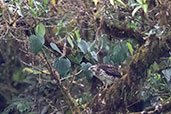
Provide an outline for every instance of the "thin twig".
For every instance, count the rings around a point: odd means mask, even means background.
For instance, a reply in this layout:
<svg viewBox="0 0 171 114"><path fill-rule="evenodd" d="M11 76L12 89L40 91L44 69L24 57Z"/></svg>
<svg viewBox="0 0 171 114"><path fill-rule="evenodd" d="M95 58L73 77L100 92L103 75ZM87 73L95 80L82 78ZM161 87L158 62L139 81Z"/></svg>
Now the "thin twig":
<svg viewBox="0 0 171 114"><path fill-rule="evenodd" d="M65 87L65 86L61 84L59 77L58 79L59 75L58 72L54 69L53 68L51 64L49 63L48 59L44 50L42 50L43 55L45 60L46 60L47 64L47 67L51 74L51 76L57 80L57 83L56 83L59 88L60 89L62 93L65 97L67 99L68 105L72 107L73 111L73 113L77 114L78 113L79 114L80 112L80 111L79 107L77 103L71 95L69 89Z"/></svg>

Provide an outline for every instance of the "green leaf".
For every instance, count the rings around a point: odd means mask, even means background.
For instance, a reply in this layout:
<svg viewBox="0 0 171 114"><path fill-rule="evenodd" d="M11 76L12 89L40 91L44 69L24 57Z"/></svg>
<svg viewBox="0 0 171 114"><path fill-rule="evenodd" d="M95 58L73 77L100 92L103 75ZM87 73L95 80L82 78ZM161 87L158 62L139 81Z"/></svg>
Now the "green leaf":
<svg viewBox="0 0 171 114"><path fill-rule="evenodd" d="M64 38L67 33L67 31L65 27L62 27L59 32L58 35L59 36L62 38Z"/></svg>
<svg viewBox="0 0 171 114"><path fill-rule="evenodd" d="M161 75L157 73L157 80L160 80L161 79Z"/></svg>
<svg viewBox="0 0 171 114"><path fill-rule="evenodd" d="M40 23L40 24L36 26L35 31L36 35L38 35L44 37L46 31L45 27L43 23Z"/></svg>
<svg viewBox="0 0 171 114"><path fill-rule="evenodd" d="M37 16L38 15L36 10L30 7L29 8L33 16Z"/></svg>
<svg viewBox="0 0 171 114"><path fill-rule="evenodd" d="M62 28L61 24L60 26L57 27L57 30L55 34L56 36L59 35L60 31Z"/></svg>
<svg viewBox="0 0 171 114"><path fill-rule="evenodd" d="M91 66L93 65L90 63L84 63L84 61L81 65L81 69L82 69L84 74L89 82L93 76L93 74L91 73L92 72L87 69Z"/></svg>
<svg viewBox="0 0 171 114"><path fill-rule="evenodd" d="M169 57L169 62L171 62L171 57Z"/></svg>
<svg viewBox="0 0 171 114"><path fill-rule="evenodd" d="M78 42L78 47L80 48L81 52L83 52L85 55L88 51L88 45L86 41L85 40L81 40L81 42Z"/></svg>
<svg viewBox="0 0 171 114"><path fill-rule="evenodd" d="M48 4L48 0L43 0L44 5L47 5Z"/></svg>
<svg viewBox="0 0 171 114"><path fill-rule="evenodd" d="M132 45L128 42L127 41L127 45L130 52L133 57L133 50Z"/></svg>
<svg viewBox="0 0 171 114"><path fill-rule="evenodd" d="M160 69L158 64L155 62L154 62L151 66L150 68L152 73L155 73Z"/></svg>
<svg viewBox="0 0 171 114"><path fill-rule="evenodd" d="M31 35L29 39L30 43L30 47L33 53L38 54L39 51L40 53L41 49L42 51L43 45L45 42L44 38L40 36Z"/></svg>
<svg viewBox="0 0 171 114"><path fill-rule="evenodd" d="M33 73L33 70L31 68L25 67L23 70L24 72Z"/></svg>
<svg viewBox="0 0 171 114"><path fill-rule="evenodd" d="M131 7L137 6L141 5L137 3L133 3L132 5L131 3Z"/></svg>
<svg viewBox="0 0 171 114"><path fill-rule="evenodd" d="M132 16L135 16L135 13L141 8L141 4L140 6L137 6L132 12Z"/></svg>
<svg viewBox="0 0 171 114"><path fill-rule="evenodd" d="M61 58L56 58L54 65L54 66L60 75L61 76L63 77L66 76L69 71L70 67L71 67L71 63L69 59Z"/></svg>
<svg viewBox="0 0 171 114"><path fill-rule="evenodd" d="M72 55L68 55L70 56L67 56L71 62L78 64L81 63Z"/></svg>
<svg viewBox="0 0 171 114"><path fill-rule="evenodd" d="M128 46L127 48L126 42L122 41L124 42L119 42L115 43L115 45L112 50L112 52L109 56L108 58L111 62L112 59L113 64L122 64L123 61L126 60L127 56Z"/></svg>
<svg viewBox="0 0 171 114"><path fill-rule="evenodd" d="M17 109L18 109L20 113L22 113L29 109L30 109L31 105L31 103L27 102L29 103L25 102L19 102L17 105Z"/></svg>
<svg viewBox="0 0 171 114"><path fill-rule="evenodd" d="M75 57L79 63L81 62L84 56L85 55L81 52L77 52L76 55L76 57Z"/></svg>
<svg viewBox="0 0 171 114"><path fill-rule="evenodd" d="M14 72L12 77L14 81L18 82L21 81L26 78L26 74L25 76L24 73L23 74L22 69L17 70L16 72Z"/></svg>
<svg viewBox="0 0 171 114"><path fill-rule="evenodd" d="M83 57L84 57L84 54L81 52L77 52L75 55L77 56L69 55L68 57L71 61L72 62L77 64L81 64L79 63L81 62Z"/></svg>
<svg viewBox="0 0 171 114"><path fill-rule="evenodd" d="M94 60L98 61L97 53L95 51L91 51L90 53L93 59L96 59Z"/></svg>
<svg viewBox="0 0 171 114"><path fill-rule="evenodd" d="M127 6L123 1L119 0L116 1L118 2L125 7L127 7Z"/></svg>
<svg viewBox="0 0 171 114"><path fill-rule="evenodd" d="M55 35L59 35L60 32L63 27L63 21L62 19L59 23L58 21L57 28Z"/></svg>
<svg viewBox="0 0 171 114"><path fill-rule="evenodd" d="M77 42L81 42L81 38L79 32L79 30L76 30L75 32L77 40Z"/></svg>
<svg viewBox="0 0 171 114"><path fill-rule="evenodd" d="M148 9L148 4L143 4L142 7L143 10L146 14Z"/></svg>
<svg viewBox="0 0 171 114"><path fill-rule="evenodd" d="M135 28L133 29L137 28L137 24L139 23L136 22L130 22L132 23L128 23L127 26L129 28Z"/></svg>
<svg viewBox="0 0 171 114"><path fill-rule="evenodd" d="M50 44L51 48L58 52L58 53L62 54L62 53L55 43L51 42Z"/></svg>
<svg viewBox="0 0 171 114"><path fill-rule="evenodd" d="M68 36L67 39L68 42L73 49L74 47L74 45L72 39L71 40L70 36Z"/></svg>
<svg viewBox="0 0 171 114"><path fill-rule="evenodd" d="M143 3L146 3L147 0L143 0Z"/></svg>
<svg viewBox="0 0 171 114"><path fill-rule="evenodd" d="M31 8L35 7L34 6L34 1L32 0L28 0L29 2L28 3Z"/></svg>

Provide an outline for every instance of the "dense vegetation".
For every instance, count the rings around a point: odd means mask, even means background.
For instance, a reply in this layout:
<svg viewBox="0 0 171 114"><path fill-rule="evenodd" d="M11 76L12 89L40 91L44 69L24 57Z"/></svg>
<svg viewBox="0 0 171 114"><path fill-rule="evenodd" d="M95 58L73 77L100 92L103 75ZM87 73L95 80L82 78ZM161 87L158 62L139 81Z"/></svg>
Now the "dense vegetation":
<svg viewBox="0 0 171 114"><path fill-rule="evenodd" d="M126 113L139 114L143 112L147 114L152 114L171 113L171 99L171 0L55 0L1 0L0 3L0 84L0 113L7 114L97 114L124 114ZM102 82L93 76L93 74L87 69L92 65L101 63L115 65L120 67L119 71L123 77L108 88L103 88Z"/></svg>

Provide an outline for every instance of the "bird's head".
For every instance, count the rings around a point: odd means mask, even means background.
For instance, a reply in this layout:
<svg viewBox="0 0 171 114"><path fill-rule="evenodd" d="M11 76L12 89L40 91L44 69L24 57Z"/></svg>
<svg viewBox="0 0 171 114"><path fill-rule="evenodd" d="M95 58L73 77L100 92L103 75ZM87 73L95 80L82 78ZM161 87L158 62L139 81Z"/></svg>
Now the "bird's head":
<svg viewBox="0 0 171 114"><path fill-rule="evenodd" d="M119 71L118 72L118 68L112 65L108 64L98 64L96 65L91 65L93 66L89 67L88 71L89 69L93 74L93 75L97 77L102 76L106 76L107 74L110 78L110 75L112 77L116 77L121 78L122 77Z"/></svg>
<svg viewBox="0 0 171 114"><path fill-rule="evenodd" d="M118 68L112 65L108 64L96 64L98 65L93 65L87 69L90 70L93 74L93 75L102 81L105 86L111 85L115 80L117 80L122 77L119 71L118 72Z"/></svg>
<svg viewBox="0 0 171 114"><path fill-rule="evenodd" d="M94 74L92 75L96 76L100 73L98 73L99 70L97 65L93 65L89 67L88 70L89 70Z"/></svg>
<svg viewBox="0 0 171 114"><path fill-rule="evenodd" d="M93 65L89 67L88 70L90 70L92 72L97 70L97 66L95 65Z"/></svg>

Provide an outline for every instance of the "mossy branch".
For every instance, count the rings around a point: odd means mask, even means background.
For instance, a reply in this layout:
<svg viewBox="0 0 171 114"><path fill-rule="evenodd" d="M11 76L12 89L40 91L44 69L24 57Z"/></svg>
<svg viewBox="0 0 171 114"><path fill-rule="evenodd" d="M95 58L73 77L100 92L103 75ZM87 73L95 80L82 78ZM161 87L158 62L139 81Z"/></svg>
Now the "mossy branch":
<svg viewBox="0 0 171 114"><path fill-rule="evenodd" d="M142 45L137 51L133 57L132 61L128 69L126 74L124 75L122 79L117 82L116 82L107 90L105 90L98 94L93 100L89 106L92 109L93 113L99 112L103 111L105 113L109 113L113 112L113 114L118 111L124 112L128 111L126 110L129 105L132 104L138 100L137 95L137 94L142 86L145 79L146 79L147 75L147 70L154 61L161 59L159 58L165 56L171 49L171 33L169 33L169 34L165 36L160 40L157 37L153 36L149 38L149 44L147 45Z"/></svg>
<svg viewBox="0 0 171 114"><path fill-rule="evenodd" d="M60 77L58 73L52 66L49 62L45 52L44 51L43 49L43 54L45 61L46 59L47 65L47 69L50 71L52 78L56 79L57 83L56 83L59 88L60 89L62 93L65 97L67 100L69 106L71 106L72 112L72 114L80 114L80 110L78 104L77 103L71 95L69 89L67 88L63 85L62 84L60 81Z"/></svg>

